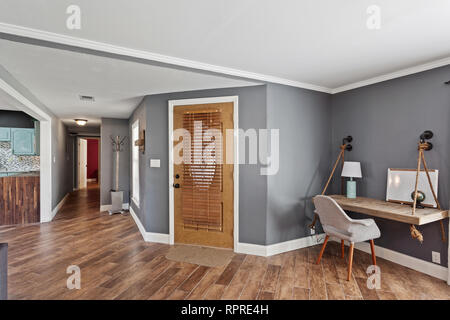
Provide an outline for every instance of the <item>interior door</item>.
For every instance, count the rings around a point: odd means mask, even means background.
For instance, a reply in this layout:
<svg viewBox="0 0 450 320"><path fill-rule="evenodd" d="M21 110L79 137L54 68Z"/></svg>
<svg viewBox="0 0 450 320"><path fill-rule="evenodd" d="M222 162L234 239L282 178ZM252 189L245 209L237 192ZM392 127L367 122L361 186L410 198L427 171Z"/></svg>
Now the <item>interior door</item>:
<svg viewBox="0 0 450 320"><path fill-rule="evenodd" d="M79 188L86 188L87 186L87 140L85 139L80 138L79 141L79 149L78 147L79 153L79 167L78 165L79 171L78 169L79 175Z"/></svg>
<svg viewBox="0 0 450 320"><path fill-rule="evenodd" d="M228 142L226 138L226 129L233 129L233 103L221 103L183 106L174 106L173 121L174 130L182 128L183 133L178 140L174 142L174 158L182 159L181 163L174 162L174 186L174 239L176 243L180 243L229 248L233 248L233 218L234 213L233 204L234 199L233 180L234 163L225 163L227 158L233 159L233 155L228 153L234 152L232 134ZM178 135L174 131L174 136Z"/></svg>

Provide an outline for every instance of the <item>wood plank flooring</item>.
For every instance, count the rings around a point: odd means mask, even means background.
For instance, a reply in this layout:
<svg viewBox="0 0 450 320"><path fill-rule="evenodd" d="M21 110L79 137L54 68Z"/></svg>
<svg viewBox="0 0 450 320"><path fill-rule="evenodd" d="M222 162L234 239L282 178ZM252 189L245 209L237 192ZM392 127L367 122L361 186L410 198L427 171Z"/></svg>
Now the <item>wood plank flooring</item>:
<svg viewBox="0 0 450 320"><path fill-rule="evenodd" d="M214 268L167 260L165 256L169 245L144 242L131 216L116 215L110 216L105 212L99 212L99 190L94 185L85 190L73 192L53 221L49 223L0 227L0 242L9 242L9 299L303 299L450 299L450 288L445 282L379 258L382 283L380 291L367 289L365 270L371 262L370 255L355 250L353 274L351 281L346 281L346 262L340 258L340 245L331 242L326 250L320 265L314 265L320 246L296 250L267 258L236 253L228 265ZM69 265L78 265L81 270L81 290L69 290L66 286L68 275L65 271Z"/></svg>

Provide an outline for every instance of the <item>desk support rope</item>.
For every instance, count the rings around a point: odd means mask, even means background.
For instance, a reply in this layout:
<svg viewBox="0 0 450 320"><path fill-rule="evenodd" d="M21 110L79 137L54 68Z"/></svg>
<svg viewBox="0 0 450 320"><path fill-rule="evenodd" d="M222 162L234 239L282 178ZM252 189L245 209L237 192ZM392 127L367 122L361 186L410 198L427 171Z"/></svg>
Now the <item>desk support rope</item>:
<svg viewBox="0 0 450 320"><path fill-rule="evenodd" d="M432 143L426 142L421 138L418 145L419 155L418 154L416 177L414 193L414 198L412 210L412 215L414 215L416 211L417 196L418 192L418 187L419 175L421 168L421 163L423 163L424 170L426 173L427 179L435 202L438 210L442 208L441 207L434 189L429 172L427 164L425 159L424 152L432 149ZM423 236L421 232L417 230L414 225L410 225L411 238L418 239L422 244L423 240ZM446 238L444 226L442 220L440 220L441 233L442 241L446 244Z"/></svg>
<svg viewBox="0 0 450 320"><path fill-rule="evenodd" d="M348 136L343 139L343 143L340 147L341 150L335 162L329 177L325 186L322 191L321 195L324 195L329 185L337 167L340 160L342 161L342 167L344 163L344 154L346 150L351 151L353 146L349 143L353 140L351 136ZM311 229L315 229L315 225L317 221L318 216L315 212L314 217L314 218L311 225L309 226ZM343 182L341 179L341 192L343 192Z"/></svg>

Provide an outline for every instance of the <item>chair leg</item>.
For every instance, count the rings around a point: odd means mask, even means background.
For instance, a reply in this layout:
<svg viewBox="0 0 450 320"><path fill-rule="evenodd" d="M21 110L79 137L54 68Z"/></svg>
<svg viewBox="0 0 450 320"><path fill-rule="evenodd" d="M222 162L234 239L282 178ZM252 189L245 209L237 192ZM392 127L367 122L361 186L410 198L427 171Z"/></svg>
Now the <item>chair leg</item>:
<svg viewBox="0 0 450 320"><path fill-rule="evenodd" d="M353 253L354 249L354 244L352 241L350 244L349 253L348 270L347 282L348 280L349 282L351 277L352 271Z"/></svg>
<svg viewBox="0 0 450 320"><path fill-rule="evenodd" d="M316 262L316 264L319 264L321 260L323 254L328 241L329 237L327 234L326 236L322 247L318 258Z"/></svg>
<svg viewBox="0 0 450 320"><path fill-rule="evenodd" d="M345 256L345 247L344 240L341 240L341 257L344 258Z"/></svg>
<svg viewBox="0 0 450 320"><path fill-rule="evenodd" d="M374 245L374 240L372 240L374 239L370 240L371 251L372 257L372 264L375 265L376 265L376 259Z"/></svg>

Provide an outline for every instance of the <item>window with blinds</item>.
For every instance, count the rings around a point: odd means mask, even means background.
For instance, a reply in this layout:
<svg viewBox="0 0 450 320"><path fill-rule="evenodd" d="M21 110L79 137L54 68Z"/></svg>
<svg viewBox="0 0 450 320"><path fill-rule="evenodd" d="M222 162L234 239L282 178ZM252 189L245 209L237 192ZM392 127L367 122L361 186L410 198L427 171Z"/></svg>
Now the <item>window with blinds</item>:
<svg viewBox="0 0 450 320"><path fill-rule="evenodd" d="M190 152L183 152L183 165L182 204L182 213L184 228L193 229L201 229L209 231L223 231L223 212L222 195L223 183L222 146L222 119L220 111L203 111L201 112L192 112L183 114L183 127L190 136L183 139L183 150L190 150Z"/></svg>

